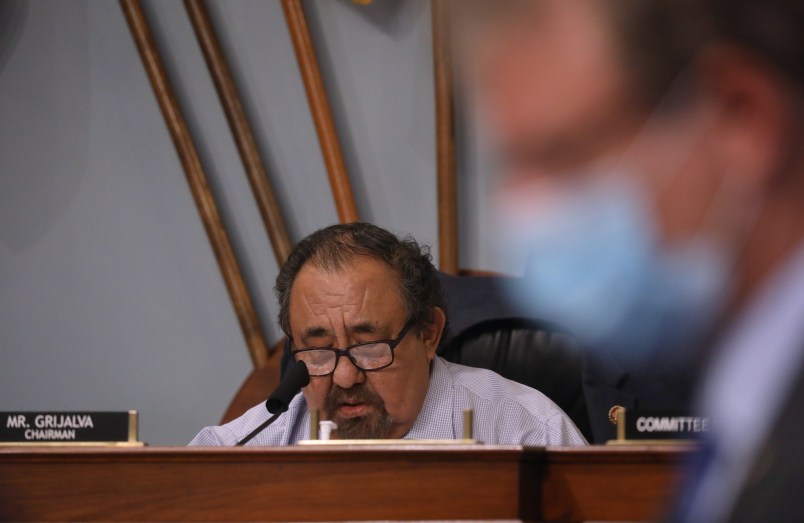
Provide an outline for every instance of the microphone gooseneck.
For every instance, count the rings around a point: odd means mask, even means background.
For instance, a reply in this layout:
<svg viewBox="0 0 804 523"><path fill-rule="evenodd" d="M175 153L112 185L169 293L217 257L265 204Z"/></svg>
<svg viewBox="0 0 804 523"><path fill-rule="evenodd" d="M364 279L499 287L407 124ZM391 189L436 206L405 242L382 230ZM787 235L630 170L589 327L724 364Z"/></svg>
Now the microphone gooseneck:
<svg viewBox="0 0 804 523"><path fill-rule="evenodd" d="M266 402L266 408L273 415L244 438L237 443L236 446L243 446L272 423L283 413L288 410L288 406L293 397L305 386L309 384L310 378L305 362L297 361L290 368L285 376Z"/></svg>

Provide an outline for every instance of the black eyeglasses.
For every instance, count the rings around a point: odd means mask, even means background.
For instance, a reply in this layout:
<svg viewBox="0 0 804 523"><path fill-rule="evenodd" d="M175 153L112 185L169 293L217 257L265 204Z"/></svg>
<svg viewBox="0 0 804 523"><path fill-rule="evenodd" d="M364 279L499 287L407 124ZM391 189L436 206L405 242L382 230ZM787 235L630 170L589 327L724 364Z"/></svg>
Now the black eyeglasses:
<svg viewBox="0 0 804 523"><path fill-rule="evenodd" d="M310 376L325 376L334 372L340 357L345 356L358 368L364 371L376 371L390 366L394 361L394 350L401 342L414 324L414 320L410 319L404 326L396 339L390 340L380 340L357 343L342 349L332 348L307 348L295 349L290 352L297 361L303 361L306 365Z"/></svg>

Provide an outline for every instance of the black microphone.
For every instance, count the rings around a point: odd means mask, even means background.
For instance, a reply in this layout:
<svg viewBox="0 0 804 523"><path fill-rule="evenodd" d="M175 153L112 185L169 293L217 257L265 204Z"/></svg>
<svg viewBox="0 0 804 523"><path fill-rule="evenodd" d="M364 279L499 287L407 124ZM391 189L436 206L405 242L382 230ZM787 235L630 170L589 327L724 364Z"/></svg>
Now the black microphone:
<svg viewBox="0 0 804 523"><path fill-rule="evenodd" d="M302 388L309 384L310 380L309 374L306 365L303 361L296 361L289 369L285 376L266 402L266 408L272 414L280 414L286 411L291 400Z"/></svg>
<svg viewBox="0 0 804 523"><path fill-rule="evenodd" d="M244 445L272 423L283 413L288 410L288 406L293 397L305 386L309 384L310 380L309 374L305 363L301 361L296 361L290 368L275 390L269 397L266 402L266 408L273 415L248 435L236 444L236 446L242 446Z"/></svg>

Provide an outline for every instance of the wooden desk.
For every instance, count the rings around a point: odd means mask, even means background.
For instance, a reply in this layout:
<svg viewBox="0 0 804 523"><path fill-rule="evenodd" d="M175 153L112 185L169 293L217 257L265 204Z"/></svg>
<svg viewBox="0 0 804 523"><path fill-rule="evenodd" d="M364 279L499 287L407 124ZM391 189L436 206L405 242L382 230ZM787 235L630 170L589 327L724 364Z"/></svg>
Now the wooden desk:
<svg viewBox="0 0 804 523"><path fill-rule="evenodd" d="M535 448L488 446L377 446L232 448L0 448L0 519L18 521L275 521L509 519L557 521L602 520L646 520L656 517L677 474L674 468L686 450L678 447L643 447Z"/></svg>

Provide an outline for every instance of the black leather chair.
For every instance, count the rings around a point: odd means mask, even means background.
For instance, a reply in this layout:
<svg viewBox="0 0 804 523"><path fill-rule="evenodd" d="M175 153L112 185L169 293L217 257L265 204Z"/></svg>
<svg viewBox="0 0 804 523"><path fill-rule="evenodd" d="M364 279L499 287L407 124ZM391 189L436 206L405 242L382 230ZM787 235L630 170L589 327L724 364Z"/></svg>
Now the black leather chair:
<svg viewBox="0 0 804 523"><path fill-rule="evenodd" d="M592 441L592 432L582 382L582 361L570 337L547 325L530 319L512 317L486 320L469 327L451 338L439 348L438 354L449 361L470 366L490 369L507 378L539 390L565 411L588 441Z"/></svg>
<svg viewBox="0 0 804 523"><path fill-rule="evenodd" d="M539 390L566 412L587 439L592 442L592 431L586 404L582 375L582 359L575 347L573 339L556 327L534 319L523 318L509 305L500 287L508 277L496 276L454 276L441 273L439 277L445 292L449 315L449 328L438 354L449 361L470 366L490 369L507 378Z"/></svg>

